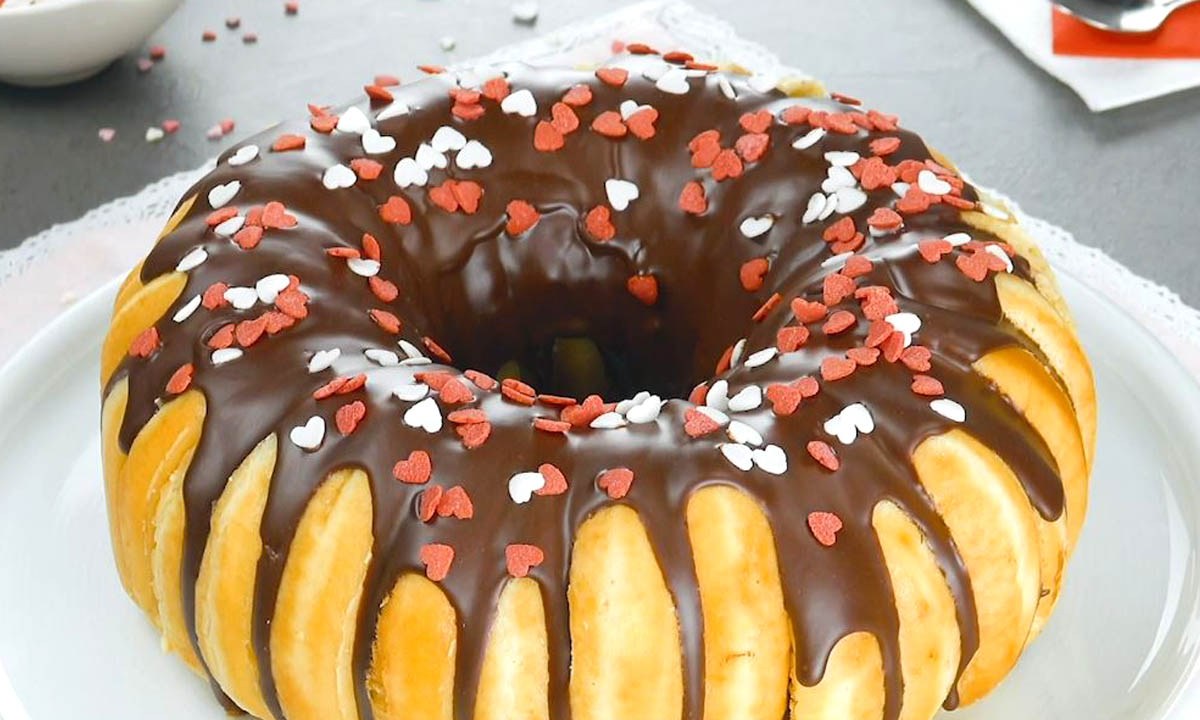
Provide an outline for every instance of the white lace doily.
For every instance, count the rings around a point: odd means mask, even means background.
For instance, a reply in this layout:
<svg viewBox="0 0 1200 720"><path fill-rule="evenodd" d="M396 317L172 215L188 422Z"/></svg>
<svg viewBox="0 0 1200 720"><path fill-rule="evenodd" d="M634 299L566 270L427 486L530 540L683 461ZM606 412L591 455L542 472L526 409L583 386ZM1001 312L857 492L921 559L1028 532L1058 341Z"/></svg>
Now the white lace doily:
<svg viewBox="0 0 1200 720"><path fill-rule="evenodd" d="M23 309L0 317L0 362L70 304L132 267L146 252L182 193L211 167L211 161L203 167L161 179L136 194L99 206L75 221L50 227L12 250L0 252L0 307ZM467 64L487 64L510 60L565 64L600 61L610 55L612 40L642 41L655 46L684 48L700 57L735 63L758 73L779 77L802 74L783 65L773 53L736 35L731 26L678 0L644 2L513 45ZM1155 334L1196 377L1200 377L1200 313L1167 288L1136 275L1101 250L1079 244L1067 230L1021 213L1014 202L1008 201L1030 234L1036 238L1052 263L1102 295L1111 298Z"/></svg>

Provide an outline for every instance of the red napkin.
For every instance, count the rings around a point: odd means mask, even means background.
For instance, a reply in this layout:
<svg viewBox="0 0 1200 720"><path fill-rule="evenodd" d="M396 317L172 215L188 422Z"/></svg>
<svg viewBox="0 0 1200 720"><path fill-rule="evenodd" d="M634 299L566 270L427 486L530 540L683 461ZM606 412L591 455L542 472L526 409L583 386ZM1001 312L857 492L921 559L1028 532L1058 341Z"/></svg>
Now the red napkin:
<svg viewBox="0 0 1200 720"><path fill-rule="evenodd" d="M1139 34L1120 33L1101 30L1086 24L1057 7L1053 7L1053 51L1057 55L1121 58L1162 59L1200 59L1200 3L1177 10L1157 32Z"/></svg>

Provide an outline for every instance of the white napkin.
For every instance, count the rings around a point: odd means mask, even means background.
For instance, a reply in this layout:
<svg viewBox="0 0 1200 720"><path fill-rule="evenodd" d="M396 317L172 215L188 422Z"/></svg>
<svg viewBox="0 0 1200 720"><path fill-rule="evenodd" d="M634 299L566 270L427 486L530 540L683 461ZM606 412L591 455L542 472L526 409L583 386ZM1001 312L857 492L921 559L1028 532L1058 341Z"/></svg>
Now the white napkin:
<svg viewBox="0 0 1200 720"><path fill-rule="evenodd" d="M1100 112L1136 103L1200 85L1200 60L1122 59L1058 56L1052 52L1051 10L1046 0L968 0L981 14L995 25L1029 59L1073 89L1093 112Z"/></svg>

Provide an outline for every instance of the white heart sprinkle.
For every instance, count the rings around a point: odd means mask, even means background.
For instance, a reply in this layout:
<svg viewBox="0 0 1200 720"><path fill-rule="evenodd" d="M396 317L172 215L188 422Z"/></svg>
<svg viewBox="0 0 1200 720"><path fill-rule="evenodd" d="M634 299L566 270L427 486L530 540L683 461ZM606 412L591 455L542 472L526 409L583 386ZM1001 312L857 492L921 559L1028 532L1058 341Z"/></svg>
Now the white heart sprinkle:
<svg viewBox="0 0 1200 720"><path fill-rule="evenodd" d="M421 400L426 397L429 391L429 387L423 383L406 383L397 386L392 391L393 396L402 401L411 402L415 402Z"/></svg>
<svg viewBox="0 0 1200 720"><path fill-rule="evenodd" d="M398 341L398 345L409 359L425 358L425 357L422 351L410 342L402 339Z"/></svg>
<svg viewBox="0 0 1200 720"><path fill-rule="evenodd" d="M802 218L803 224L810 224L818 219L820 213L824 210L826 203L826 196L821 192L816 192L810 198L806 210Z"/></svg>
<svg viewBox="0 0 1200 720"><path fill-rule="evenodd" d="M904 339L904 346L907 347L912 344L912 336L921 329L922 323L920 317L912 313L904 312L888 315L885 319L894 329L902 334Z"/></svg>
<svg viewBox="0 0 1200 720"><path fill-rule="evenodd" d="M750 385L745 387L736 394L730 398L728 404L730 412L744 412L756 409L761 406L762 400L762 392L760 387L756 385Z"/></svg>
<svg viewBox="0 0 1200 720"><path fill-rule="evenodd" d="M177 323L181 323L188 319L198 308L202 301L202 297L199 294L190 300L175 313L172 320Z"/></svg>
<svg viewBox="0 0 1200 720"><path fill-rule="evenodd" d="M658 395L652 395L644 400L639 404L630 409L625 416L630 423L637 424L643 424L655 421L659 417L662 408L665 402Z"/></svg>
<svg viewBox="0 0 1200 720"><path fill-rule="evenodd" d="M748 368L754 368L762 366L774 358L778 353L777 347L767 347L753 353L748 356L743 364Z"/></svg>
<svg viewBox="0 0 1200 720"><path fill-rule="evenodd" d="M985 251L995 256L1004 262L1006 267L1006 272L1012 273L1014 267L1011 259L1001 246L993 244L989 244L984 247Z"/></svg>
<svg viewBox="0 0 1200 720"><path fill-rule="evenodd" d="M279 293L283 292L290 284L290 279L288 275L278 273L266 276L257 281L255 285L255 290L258 300L265 304L269 305L274 303Z"/></svg>
<svg viewBox="0 0 1200 720"><path fill-rule="evenodd" d="M427 143L421 143L418 147L415 157L417 164L422 168L427 171L437 167L443 169L447 167L447 160L444 154L436 150Z"/></svg>
<svg viewBox="0 0 1200 720"><path fill-rule="evenodd" d="M512 16L515 21L525 24L532 24L537 20L539 13L539 4L532 0L514 3L511 7Z"/></svg>
<svg viewBox="0 0 1200 720"><path fill-rule="evenodd" d="M252 308L258 302L259 298L257 291L253 288L236 286L226 289L222 297L236 309L243 310Z"/></svg>
<svg viewBox="0 0 1200 720"><path fill-rule="evenodd" d="M847 214L853 212L866 204L868 197L866 193L856 187L841 188L836 191L837 201L836 211L841 214Z"/></svg>
<svg viewBox="0 0 1200 720"><path fill-rule="evenodd" d="M523 117L533 117L537 112L537 106L536 101L532 93L527 89L522 89L507 95L501 103L501 110L507 114L516 114Z"/></svg>
<svg viewBox="0 0 1200 720"><path fill-rule="evenodd" d="M822 182L822 190L827 193L833 193L842 188L857 187L858 181L849 170L844 167L832 166L828 169L827 175L827 179Z"/></svg>
<svg viewBox="0 0 1200 720"><path fill-rule="evenodd" d="M825 204L817 219L819 221L824 221L833 215L837 208L838 204L838 199L836 193L831 193L825 197Z"/></svg>
<svg viewBox="0 0 1200 720"><path fill-rule="evenodd" d="M307 450L313 450L320 446L325 436L326 426L324 419L320 416L313 415L304 425L293 427L289 434L290 441L298 447Z"/></svg>
<svg viewBox="0 0 1200 720"><path fill-rule="evenodd" d="M489 167L493 160L492 154L488 148L477 140L470 140L456 155L455 161L459 168L463 169L484 168Z"/></svg>
<svg viewBox="0 0 1200 720"><path fill-rule="evenodd" d="M545 485L545 478L540 472L532 471L515 473L509 480L508 485L509 495L513 502L519 504L525 504L532 499L534 492L542 489Z"/></svg>
<svg viewBox="0 0 1200 720"><path fill-rule="evenodd" d="M664 61L651 58L645 58L642 70L643 77L652 82L656 82L673 67Z"/></svg>
<svg viewBox="0 0 1200 720"><path fill-rule="evenodd" d="M741 338L734 344L730 359L730 366L733 367L739 363L743 355L746 343L746 338Z"/></svg>
<svg viewBox="0 0 1200 720"><path fill-rule="evenodd" d="M331 367L340 356L341 352L339 348L331 348L314 352L309 361L307 367L309 373L317 373L325 370Z"/></svg>
<svg viewBox="0 0 1200 720"><path fill-rule="evenodd" d="M709 389L705 398L705 406L721 411L728 409L728 382L722 379L714 382Z"/></svg>
<svg viewBox="0 0 1200 720"><path fill-rule="evenodd" d="M814 128L807 133L796 140L792 144L793 148L800 150L805 150L812 147L825 137L826 131L822 128Z"/></svg>
<svg viewBox="0 0 1200 720"><path fill-rule="evenodd" d="M145 133L145 141L151 143L160 141L164 138L165 133L160 127L148 127Z"/></svg>
<svg viewBox="0 0 1200 720"><path fill-rule="evenodd" d="M364 151L368 154L381 154L390 152L396 148L396 139L390 136L381 135L378 131L373 128L368 128L363 132L361 140Z"/></svg>
<svg viewBox="0 0 1200 720"><path fill-rule="evenodd" d="M783 475L787 470L787 455L779 445L768 445L763 448L755 449L752 454L754 464L765 472L774 475Z"/></svg>
<svg viewBox="0 0 1200 720"><path fill-rule="evenodd" d="M655 83L656 87L661 91L671 94L681 95L685 94L691 89L688 80L689 75L680 68L672 67L665 72Z"/></svg>
<svg viewBox="0 0 1200 720"><path fill-rule="evenodd" d="M369 348L364 350L364 354L368 359L377 364L384 367L389 367L398 365L400 360L399 356L394 352L380 348Z"/></svg>
<svg viewBox="0 0 1200 720"><path fill-rule="evenodd" d="M259 155L259 146L252 144L241 147L230 156L227 161L230 166L242 166L256 159Z"/></svg>
<svg viewBox="0 0 1200 720"><path fill-rule="evenodd" d="M944 195L950 193L953 189L952 185L948 182L939 178L936 174L929 170L922 170L918 176L918 187L923 191L929 194L936 195Z"/></svg>
<svg viewBox="0 0 1200 720"><path fill-rule="evenodd" d="M605 181L605 189L611 206L618 212L626 210L631 202L639 197L640 193L638 186L630 181L619 179L611 178Z"/></svg>
<svg viewBox="0 0 1200 720"><path fill-rule="evenodd" d="M435 132L430 142L433 149L441 153L460 150L465 147L467 140L465 136L456 129L450 126L441 126Z"/></svg>
<svg viewBox="0 0 1200 720"><path fill-rule="evenodd" d="M740 421L732 420L727 429L727 433L731 440L737 443L753 446L758 446L762 444L763 440L762 436L756 429L749 425Z"/></svg>
<svg viewBox="0 0 1200 720"><path fill-rule="evenodd" d="M699 412L707 416L719 425L724 426L730 422L730 417L723 412L715 408L706 406L697 406L695 409Z"/></svg>
<svg viewBox="0 0 1200 720"><path fill-rule="evenodd" d="M972 236L964 232L959 232L948 235L944 238L952 247L958 247L966 244L972 241Z"/></svg>
<svg viewBox="0 0 1200 720"><path fill-rule="evenodd" d="M411 366L428 365L432 364L432 360L427 357L418 357L414 358L406 358L400 361L400 365L405 366Z"/></svg>
<svg viewBox="0 0 1200 720"><path fill-rule="evenodd" d="M433 397L427 397L414 405L406 411L403 417L404 424L410 427L423 429L429 433L436 433L441 429L443 421L441 411Z"/></svg>
<svg viewBox="0 0 1200 720"><path fill-rule="evenodd" d="M753 466L753 452L750 447L737 443L724 443L719 446L721 452L730 463L740 470L745 471L749 471Z"/></svg>
<svg viewBox="0 0 1200 720"><path fill-rule="evenodd" d="M633 100L625 100L620 104L619 109L622 119L626 120L631 116L644 109L650 109L651 106L647 105L641 105Z"/></svg>
<svg viewBox="0 0 1200 720"><path fill-rule="evenodd" d="M216 234L227 237L231 236L238 232L245 224L245 217L240 215L236 215L216 225L213 230Z"/></svg>
<svg viewBox="0 0 1200 720"><path fill-rule="evenodd" d="M399 101L394 101L376 115L376 121L381 122L396 117L406 115L410 113L410 109L408 105Z"/></svg>
<svg viewBox="0 0 1200 720"><path fill-rule="evenodd" d="M378 261L365 258L351 258L347 260L347 265L350 270L357 275L368 278L376 276L380 270L380 264Z"/></svg>
<svg viewBox="0 0 1200 720"><path fill-rule="evenodd" d="M211 360L214 366L218 366L242 358L243 352L240 348L222 348L214 351L211 355Z"/></svg>
<svg viewBox="0 0 1200 720"><path fill-rule="evenodd" d="M626 419L618 413L614 412L606 412L594 419L589 426L595 429L614 429L622 427L626 425Z"/></svg>
<svg viewBox="0 0 1200 720"><path fill-rule="evenodd" d="M911 186L909 183L899 181L892 184L891 189L896 196L902 198L906 196Z"/></svg>
<svg viewBox="0 0 1200 720"><path fill-rule="evenodd" d="M763 235L771 229L775 221L774 217L770 215L764 215L757 217L748 217L743 220L740 225L740 230L745 237L749 238L756 238Z"/></svg>
<svg viewBox="0 0 1200 720"><path fill-rule="evenodd" d="M340 132L361 134L371 127L370 121L364 113L358 107L350 107L340 115L336 128Z"/></svg>
<svg viewBox="0 0 1200 720"><path fill-rule="evenodd" d="M624 414L628 413L631 409L639 405L651 396L648 391L640 391L631 398L618 402L615 409L619 413Z"/></svg>
<svg viewBox="0 0 1200 720"><path fill-rule="evenodd" d="M768 93L774 91L777 87L779 83L779 78L773 75L761 74L754 74L749 78L748 83L751 88L761 93Z"/></svg>
<svg viewBox="0 0 1200 720"><path fill-rule="evenodd" d="M966 417L965 408L960 404L953 400L946 398L940 398L931 402L930 406L933 411L946 418L954 422L959 423L964 422Z"/></svg>
<svg viewBox="0 0 1200 720"><path fill-rule="evenodd" d="M341 164L337 164L326 169L323 174L322 179L322 183L326 189L333 190L348 188L353 186L357 180L357 176L353 170L345 165Z"/></svg>
<svg viewBox="0 0 1200 720"><path fill-rule="evenodd" d="M228 204L241 189L241 183L237 180L233 180L229 182L221 185L217 185L210 189L207 197L210 205L215 210Z"/></svg>
<svg viewBox="0 0 1200 720"><path fill-rule="evenodd" d="M718 76L718 86L724 96L731 100L736 100L737 96L736 92L733 86L725 76Z"/></svg>
<svg viewBox="0 0 1200 720"><path fill-rule="evenodd" d="M825 159L833 166L848 167L852 166L858 162L861 158L859 153L851 151L831 151L824 154Z"/></svg>
<svg viewBox="0 0 1200 720"><path fill-rule="evenodd" d="M852 403L824 423L825 432L836 437L843 444L849 445L855 441L859 433L868 434L874 431L875 427L874 420L868 409L861 403Z"/></svg>
<svg viewBox="0 0 1200 720"><path fill-rule="evenodd" d="M401 159L398 163L395 169L393 179L397 186L401 188L407 188L413 185L421 186L425 186L428 180L428 176L427 172L415 159L406 157Z"/></svg>

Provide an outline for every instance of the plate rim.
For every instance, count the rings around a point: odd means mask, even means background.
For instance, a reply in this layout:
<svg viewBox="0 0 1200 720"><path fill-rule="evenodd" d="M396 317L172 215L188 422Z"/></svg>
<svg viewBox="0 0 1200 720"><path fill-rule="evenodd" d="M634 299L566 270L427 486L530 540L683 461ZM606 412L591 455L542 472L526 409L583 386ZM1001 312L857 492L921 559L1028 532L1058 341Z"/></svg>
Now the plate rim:
<svg viewBox="0 0 1200 720"><path fill-rule="evenodd" d="M1172 387L1173 392L1163 394L1169 403L1170 416L1182 417L1191 422L1184 427L1200 427L1200 379L1193 377L1178 358L1151 332L1122 307L1062 268L1054 267L1058 281L1116 318L1118 333L1131 335L1132 342L1115 343L1115 356L1128 360L1151 349L1158 357L1158 366L1170 376L1161 379L1160 385ZM28 376L53 358L57 345L81 331L104 324L123 277L118 275L103 284L41 328L0 367L0 407L12 407L23 384L13 379ZM1170 696L1163 698L1163 720L1184 720L1187 712L1200 710L1200 653L1194 653ZM0 656L0 720L32 720L16 692L5 669L4 659ZM1200 443L1187 450L1193 468L1200 469ZM1076 307L1069 306L1074 317L1080 314ZM1200 540L1194 547L1200 552ZM1200 494L1200 482L1195 490Z"/></svg>

